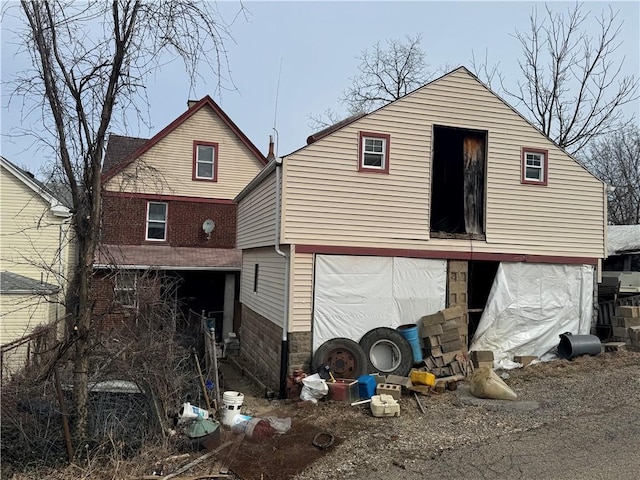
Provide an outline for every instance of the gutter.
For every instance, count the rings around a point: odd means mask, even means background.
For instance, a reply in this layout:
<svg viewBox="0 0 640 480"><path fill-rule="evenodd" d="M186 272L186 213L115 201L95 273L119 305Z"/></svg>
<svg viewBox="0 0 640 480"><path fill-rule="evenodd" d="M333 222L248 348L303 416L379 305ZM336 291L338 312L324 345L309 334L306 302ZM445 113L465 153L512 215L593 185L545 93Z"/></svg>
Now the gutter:
<svg viewBox="0 0 640 480"><path fill-rule="evenodd" d="M281 250L280 238L281 228L282 189L283 159L281 157L275 159L276 178L275 219L275 252L285 259L285 278L283 306L283 319L281 349L280 372L280 383L279 398L283 400L286 396L286 379L288 368L288 337L289 315L289 295L290 273L290 258L288 254ZM268 170L269 166L262 171ZM259 176L253 180L257 180ZM245 191L243 190L239 196Z"/></svg>

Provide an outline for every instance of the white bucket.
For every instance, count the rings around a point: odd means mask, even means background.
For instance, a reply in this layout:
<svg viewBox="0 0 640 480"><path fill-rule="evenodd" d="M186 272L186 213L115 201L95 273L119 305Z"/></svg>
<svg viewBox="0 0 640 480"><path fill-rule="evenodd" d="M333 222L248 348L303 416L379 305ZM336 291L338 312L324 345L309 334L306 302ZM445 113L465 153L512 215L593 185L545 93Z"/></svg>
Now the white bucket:
<svg viewBox="0 0 640 480"><path fill-rule="evenodd" d="M228 391L223 393L223 399L222 397L223 407L221 418L222 424L226 426L233 426L235 417L240 414L240 411L243 403L244 397L242 393L234 391Z"/></svg>
<svg viewBox="0 0 640 480"><path fill-rule="evenodd" d="M182 405L177 417L183 422L188 421L199 418L205 419L209 418L209 412L187 402Z"/></svg>

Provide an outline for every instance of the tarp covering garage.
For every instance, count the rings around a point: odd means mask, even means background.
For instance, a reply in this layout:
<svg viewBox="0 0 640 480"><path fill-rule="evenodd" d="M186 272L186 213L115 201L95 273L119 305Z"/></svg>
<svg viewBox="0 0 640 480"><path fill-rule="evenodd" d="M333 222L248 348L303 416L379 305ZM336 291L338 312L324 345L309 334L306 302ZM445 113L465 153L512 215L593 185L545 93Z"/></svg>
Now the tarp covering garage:
<svg viewBox="0 0 640 480"><path fill-rule="evenodd" d="M379 327L396 327L403 324L416 323L422 316L437 312L445 307L447 272L445 260L338 255L317 255L315 266L314 319L313 328L313 352L327 340L338 337L345 337L357 341L369 330Z"/></svg>
<svg viewBox="0 0 640 480"><path fill-rule="evenodd" d="M559 335L566 332L577 334L589 334L592 316L593 284L594 267L586 265L561 265L518 263L500 263L486 306L471 344L470 350L493 350L495 367L507 368L515 366L512 361L514 355L528 355L543 356L559 344Z"/></svg>

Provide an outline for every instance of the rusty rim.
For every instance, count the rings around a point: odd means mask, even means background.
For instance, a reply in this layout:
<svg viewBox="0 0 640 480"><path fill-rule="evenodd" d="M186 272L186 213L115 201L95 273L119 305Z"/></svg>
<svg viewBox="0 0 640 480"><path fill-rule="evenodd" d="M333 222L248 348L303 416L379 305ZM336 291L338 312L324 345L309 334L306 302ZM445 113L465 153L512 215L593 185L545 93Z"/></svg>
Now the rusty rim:
<svg viewBox="0 0 640 480"><path fill-rule="evenodd" d="M326 356L324 363L328 364L334 374L342 377L351 378L352 373L359 369L358 361L357 360L352 352L343 348L332 349Z"/></svg>

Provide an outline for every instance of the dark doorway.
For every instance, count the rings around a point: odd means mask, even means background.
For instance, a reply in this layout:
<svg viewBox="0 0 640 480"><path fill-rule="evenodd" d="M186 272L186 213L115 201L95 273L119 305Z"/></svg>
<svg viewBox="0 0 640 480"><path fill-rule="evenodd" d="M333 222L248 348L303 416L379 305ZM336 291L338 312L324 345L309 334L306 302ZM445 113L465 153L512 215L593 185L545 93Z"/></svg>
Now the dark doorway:
<svg viewBox="0 0 640 480"><path fill-rule="evenodd" d="M468 261L468 312L469 318L468 337L470 342L474 335L485 307L499 266L499 262L485 261L472 261Z"/></svg>
<svg viewBox="0 0 640 480"><path fill-rule="evenodd" d="M440 126L434 126L433 139L433 156L431 194L431 231L451 234L484 235L484 209L486 146L487 132Z"/></svg>

